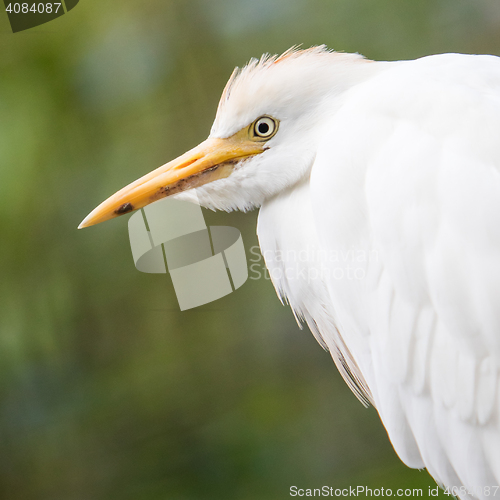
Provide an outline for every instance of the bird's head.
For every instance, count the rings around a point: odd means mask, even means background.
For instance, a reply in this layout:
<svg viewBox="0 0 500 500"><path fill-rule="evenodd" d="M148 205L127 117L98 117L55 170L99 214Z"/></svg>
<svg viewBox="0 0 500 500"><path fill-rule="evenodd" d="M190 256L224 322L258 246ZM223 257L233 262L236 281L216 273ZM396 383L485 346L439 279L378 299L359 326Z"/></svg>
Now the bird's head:
<svg viewBox="0 0 500 500"><path fill-rule="evenodd" d="M103 202L86 217L79 227L87 227L143 207L164 197L176 194L178 198L190 200L195 187L198 201L206 208L228 210L248 210L259 206L267 199L302 180L309 172L313 162L318 141L322 139L322 123L330 117L342 99L338 97L364 74L367 61L358 55L335 53L321 46L305 50L291 49L280 56L264 56L259 60L252 60L242 69L236 68L224 89L210 134L207 140L178 158L160 167L125 187Z"/></svg>

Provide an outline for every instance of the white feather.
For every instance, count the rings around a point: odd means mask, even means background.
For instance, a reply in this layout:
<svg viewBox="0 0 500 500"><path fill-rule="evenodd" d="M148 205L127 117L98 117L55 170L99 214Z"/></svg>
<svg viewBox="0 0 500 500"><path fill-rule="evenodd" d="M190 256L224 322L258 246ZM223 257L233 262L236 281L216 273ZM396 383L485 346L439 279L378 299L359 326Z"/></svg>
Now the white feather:
<svg viewBox="0 0 500 500"><path fill-rule="evenodd" d="M298 317L306 321L321 344L328 348L348 383L361 399L373 401L400 458L411 467L426 467L441 485L469 488L478 499L488 498L483 487L500 484L500 365L500 59L490 56L442 55L395 63L378 63L317 48L251 62L248 67L234 74L224 93L211 136L227 138L265 113L280 120L280 129L263 154L241 163L230 177L198 188L199 199L206 207L230 210L262 206L258 226L259 242L278 294L289 302Z"/></svg>

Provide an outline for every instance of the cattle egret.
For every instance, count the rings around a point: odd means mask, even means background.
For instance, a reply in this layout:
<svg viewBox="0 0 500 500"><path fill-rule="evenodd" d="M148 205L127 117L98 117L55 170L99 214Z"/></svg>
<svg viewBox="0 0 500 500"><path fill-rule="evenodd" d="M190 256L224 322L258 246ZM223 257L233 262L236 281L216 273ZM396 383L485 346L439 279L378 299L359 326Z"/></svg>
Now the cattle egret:
<svg viewBox="0 0 500 500"><path fill-rule="evenodd" d="M500 160L500 58L486 55L442 54L411 61L373 62L357 54L334 53L323 46L304 50L292 49L280 56L265 55L234 71L224 90L209 138L197 147L120 190L95 209L79 227L89 226L132 211L171 194L190 200L193 187L202 206L229 211L260 208L257 231L261 249L278 295L289 303L298 319L305 321L322 346L329 350L341 374L361 401L374 404L398 455L407 466L427 469L437 482L465 498L490 499L500 483Z"/></svg>

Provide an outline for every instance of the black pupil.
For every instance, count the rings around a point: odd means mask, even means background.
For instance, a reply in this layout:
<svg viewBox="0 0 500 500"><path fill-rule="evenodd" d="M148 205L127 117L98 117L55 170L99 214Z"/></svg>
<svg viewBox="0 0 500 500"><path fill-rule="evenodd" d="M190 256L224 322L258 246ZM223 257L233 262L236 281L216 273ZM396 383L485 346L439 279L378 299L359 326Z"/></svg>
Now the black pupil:
<svg viewBox="0 0 500 500"><path fill-rule="evenodd" d="M260 134L264 135L268 133L270 128L268 124L264 122L263 122L258 125L258 130Z"/></svg>

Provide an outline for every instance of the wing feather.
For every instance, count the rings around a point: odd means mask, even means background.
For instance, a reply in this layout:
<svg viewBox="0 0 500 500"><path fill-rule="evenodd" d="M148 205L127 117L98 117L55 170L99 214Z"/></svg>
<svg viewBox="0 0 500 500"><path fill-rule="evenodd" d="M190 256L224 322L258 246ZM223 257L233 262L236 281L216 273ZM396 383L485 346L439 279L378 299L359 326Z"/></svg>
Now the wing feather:
<svg viewBox="0 0 500 500"><path fill-rule="evenodd" d="M358 279L328 279L326 284L342 338L350 352L361 353L356 361L372 392L378 410L399 456L412 467L426 466L440 484L466 486L480 498L488 497L477 490L478 486L500 484L499 394L500 332L500 59L489 56L445 55L406 62L351 90L340 110L335 114L321 143L311 175L311 194L314 222L322 246L330 251L356 250L378 256L357 264Z"/></svg>

